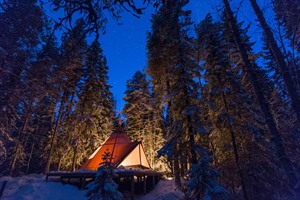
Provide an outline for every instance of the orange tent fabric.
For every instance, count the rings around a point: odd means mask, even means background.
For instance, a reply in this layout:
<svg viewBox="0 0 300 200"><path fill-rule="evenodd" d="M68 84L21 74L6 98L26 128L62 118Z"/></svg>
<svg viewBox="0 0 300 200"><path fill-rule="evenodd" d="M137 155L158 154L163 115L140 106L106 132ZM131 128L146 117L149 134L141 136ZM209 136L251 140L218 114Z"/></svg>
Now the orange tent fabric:
<svg viewBox="0 0 300 200"><path fill-rule="evenodd" d="M112 164L116 167L123 166L126 168L140 168L147 169L151 168L147 159L144 152L141 142L132 142L125 132L120 130L115 130L110 136L90 157L88 161L83 165L82 169L93 170L97 170L101 163L103 162L102 157L106 151L110 152L112 156Z"/></svg>

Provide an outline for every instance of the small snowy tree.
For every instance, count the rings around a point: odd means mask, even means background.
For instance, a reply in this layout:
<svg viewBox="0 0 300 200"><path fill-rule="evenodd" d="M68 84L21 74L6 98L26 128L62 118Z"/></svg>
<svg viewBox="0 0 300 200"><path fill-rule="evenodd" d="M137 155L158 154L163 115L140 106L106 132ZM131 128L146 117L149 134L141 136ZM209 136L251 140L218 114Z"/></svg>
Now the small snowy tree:
<svg viewBox="0 0 300 200"><path fill-rule="evenodd" d="M106 151L102 157L103 162L102 162L100 167L98 168L96 176L94 181L89 184L88 185L88 190L86 195L88 200L119 200L123 199L123 195L117 190L118 186L113 180L118 175L114 173L113 168L114 168L111 162L112 158L112 154L110 152Z"/></svg>
<svg viewBox="0 0 300 200"><path fill-rule="evenodd" d="M196 150L199 155L200 153L200 157L196 164L193 164L188 172L189 178L190 178L187 184L190 199L197 199L209 200L214 199L216 198L226 200L224 199L229 199L229 192L219 183L218 182L219 173L215 170L213 169L211 165L212 161L212 158L205 149L198 146Z"/></svg>

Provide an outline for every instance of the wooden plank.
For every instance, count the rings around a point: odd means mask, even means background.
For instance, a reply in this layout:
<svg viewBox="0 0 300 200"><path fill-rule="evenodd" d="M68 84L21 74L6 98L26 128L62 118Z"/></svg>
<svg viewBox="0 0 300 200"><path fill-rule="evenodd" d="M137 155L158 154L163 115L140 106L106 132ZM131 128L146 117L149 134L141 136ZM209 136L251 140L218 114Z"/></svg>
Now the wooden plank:
<svg viewBox="0 0 300 200"><path fill-rule="evenodd" d="M134 195L135 191L134 186L134 176L135 175L131 176L131 200L134 200Z"/></svg>
<svg viewBox="0 0 300 200"><path fill-rule="evenodd" d="M142 188L144 193L148 192L147 191L147 186L151 185L151 181L153 189L157 181L163 174L163 173L155 171L149 170L128 170L122 171L116 170L115 173L117 173L120 179L121 178L129 178L131 181L130 187L131 189L131 199L134 199L135 188L134 177L136 176L138 180L138 184L143 187ZM80 184L79 187L83 188L86 183L86 179L94 179L96 175L96 172L48 172L46 175L46 180L47 182L50 177L56 177L60 179L60 182L65 183L69 183L73 182L74 179L78 180L79 184ZM147 179L149 178L148 184L147 183Z"/></svg>
<svg viewBox="0 0 300 200"><path fill-rule="evenodd" d="M144 180L143 185L143 189L145 195L147 191L146 181L146 177L147 178L145 174L143 177L143 182Z"/></svg>

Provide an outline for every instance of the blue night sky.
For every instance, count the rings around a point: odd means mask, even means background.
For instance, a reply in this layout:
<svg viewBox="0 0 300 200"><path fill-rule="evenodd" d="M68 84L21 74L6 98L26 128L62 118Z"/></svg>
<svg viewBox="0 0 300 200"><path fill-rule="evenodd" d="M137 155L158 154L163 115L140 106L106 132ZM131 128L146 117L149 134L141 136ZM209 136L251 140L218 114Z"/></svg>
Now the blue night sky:
<svg viewBox="0 0 300 200"><path fill-rule="evenodd" d="M106 28L106 34L101 37L101 44L109 66L109 82L112 87L111 91L112 91L117 102L117 112L121 111L124 105L123 99L126 88L126 81L132 78L133 74L138 70L144 70L146 65L146 32L151 30L151 25L150 21L152 13L154 13L156 9L149 7L140 18L136 18L129 13L123 11L122 17L119 21L123 24L119 25L115 20L110 19ZM192 9L192 21L198 22L210 11L212 10L212 5L207 3L202 3L198 0L191 0L186 9Z"/></svg>
<svg viewBox="0 0 300 200"><path fill-rule="evenodd" d="M146 32L151 30L151 24L150 22L151 16L156 10L150 6L144 12L139 19L124 11L120 20L121 25L118 25L117 20L109 19L106 29L106 34L101 36L101 44L109 66L109 83L112 87L111 91L112 91L117 102L117 112L121 111L124 105L123 99L126 88L126 81L132 78L133 74L138 70L144 70L146 65L147 58L146 57ZM219 15L215 9L223 7L219 0L190 0L190 2L186 8L192 10L192 18L193 22L198 23L205 17L208 12ZM245 23L255 23L249 33L251 35L257 35L258 29L253 18L252 9L247 2L243 2L243 4L234 4L233 1L231 5L234 10L238 10ZM252 40L256 41L260 40L260 35L255 38L252 37Z"/></svg>

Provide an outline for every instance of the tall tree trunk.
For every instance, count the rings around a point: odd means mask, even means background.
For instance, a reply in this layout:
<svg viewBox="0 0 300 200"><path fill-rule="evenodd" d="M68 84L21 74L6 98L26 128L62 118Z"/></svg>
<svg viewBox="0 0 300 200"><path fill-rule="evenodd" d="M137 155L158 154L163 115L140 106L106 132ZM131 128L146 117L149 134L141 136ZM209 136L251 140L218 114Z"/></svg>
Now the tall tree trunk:
<svg viewBox="0 0 300 200"><path fill-rule="evenodd" d="M174 163L173 161L174 167L173 165L174 171L175 181L175 185L181 189L182 187L180 172L180 165L178 155L179 154L178 149L178 143L176 142L173 146L174 151L173 152L173 156L172 156ZM170 112L170 108L172 107L172 103L170 99L168 99L167 108L168 119L167 119L169 122L169 127L172 128L173 124L173 117L171 113ZM170 87L171 89L169 80L166 81L166 86L167 96L169 97L171 93L170 89Z"/></svg>
<svg viewBox="0 0 300 200"><path fill-rule="evenodd" d="M240 164L239 159L239 154L237 145L234 130L233 132L233 128L230 124L229 127L229 131L231 138L231 142L233 147L233 151L235 159L235 163L237 168L238 175L240 176L244 198L246 200L248 200L248 193L247 191L245 182L244 177L243 171ZM224 104L225 110L228 113L230 113L229 110L228 102L227 101L226 96L223 91L222 94L222 99ZM223 85L220 75L218 77L220 85Z"/></svg>
<svg viewBox="0 0 300 200"><path fill-rule="evenodd" d="M239 158L238 150L236 142L235 135L231 127L229 131L230 132L232 144L233 145L233 149L235 158L235 161L237 169L239 175L241 180L242 188L244 196L244 199L247 200L249 199L248 194L246 187L246 184L245 183L243 170L242 170L240 165Z"/></svg>
<svg viewBox="0 0 300 200"><path fill-rule="evenodd" d="M62 159L62 155L60 155L59 158L57 166L57 171L60 171L61 167Z"/></svg>
<svg viewBox="0 0 300 200"><path fill-rule="evenodd" d="M30 102L29 106L26 113L23 125L19 133L18 142L17 144L15 153L13 159L11 163L10 170L10 175L12 175L14 170L15 170L16 164L19 157L21 153L20 151L21 151L22 144L25 137L25 133L24 133L27 127L28 122L31 111L32 106L33 102L33 98Z"/></svg>
<svg viewBox="0 0 300 200"><path fill-rule="evenodd" d="M190 150L191 158L189 162L193 163L191 164L196 164L197 162L197 158L195 148L195 133L192 123L192 119L190 115L187 116L188 130L189 142L190 148L189 146ZM188 105L187 103L186 105Z"/></svg>
<svg viewBox="0 0 300 200"><path fill-rule="evenodd" d="M28 174L30 166L30 164L32 157L33 152L35 144L33 143L31 147L31 149L29 157L27 163L26 174Z"/></svg>
<svg viewBox="0 0 300 200"><path fill-rule="evenodd" d="M273 34L265 19L261 10L256 1L257 0L250 0L252 6L254 10L262 28L264 31L267 42L267 44L273 55L279 68L281 74L285 85L292 103L292 107L297 117L298 123L300 123L300 101L295 85L294 85L292 77L290 73L283 54L277 44Z"/></svg>
<svg viewBox="0 0 300 200"><path fill-rule="evenodd" d="M61 101L58 115L55 126L51 142L50 147L50 149L48 153L46 164L44 171L44 174L46 174L49 170L51 162L51 159L54 147L54 144L56 140L58 132L58 130L61 118L64 105L65 100L67 95L64 93Z"/></svg>
<svg viewBox="0 0 300 200"><path fill-rule="evenodd" d="M77 149L78 149L77 144L74 149L74 152L72 162L72 171L76 171L76 163Z"/></svg>
<svg viewBox="0 0 300 200"><path fill-rule="evenodd" d="M180 172L179 162L178 153L177 144L175 144L174 147L174 153L173 157L174 161L174 168L175 184L176 186L181 189L182 188Z"/></svg>
<svg viewBox="0 0 300 200"><path fill-rule="evenodd" d="M253 88L263 114L266 121L266 124L271 135L271 143L274 148L276 157L278 157L283 168L288 178L289 184L294 188L297 183L297 175L293 169L293 165L291 161L288 157L284 148L282 139L273 116L271 112L270 107L267 100L263 94L262 88L257 77L253 71L255 70L255 64L249 60L247 51L245 47L242 43L241 36L239 35L239 31L232 11L229 4L228 0L223 0L223 1L230 26L232 30L235 42L239 50L240 55L244 63L243 70L245 74L248 74Z"/></svg>

